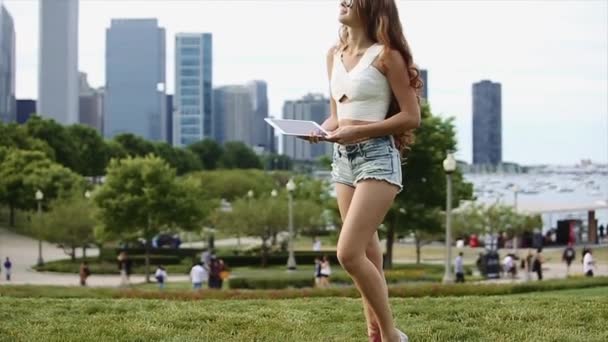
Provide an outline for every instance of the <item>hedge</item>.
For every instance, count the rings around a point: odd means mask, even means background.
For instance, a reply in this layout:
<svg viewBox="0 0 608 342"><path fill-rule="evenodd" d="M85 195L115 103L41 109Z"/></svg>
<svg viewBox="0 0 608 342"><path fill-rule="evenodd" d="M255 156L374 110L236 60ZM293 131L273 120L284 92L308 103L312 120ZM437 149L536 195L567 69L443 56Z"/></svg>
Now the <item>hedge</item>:
<svg viewBox="0 0 608 342"><path fill-rule="evenodd" d="M68 287L64 286L6 285L0 287L0 296L8 296L22 298L131 298L177 300L236 299L236 300L249 299L260 300L323 297L343 297L358 298L360 293L353 287L336 287L325 289L312 289L252 290L240 290L204 291L196 292L181 290L167 290L163 291L153 290L100 288ZM389 286L390 298L404 298L425 297L506 295L572 289L578 289L608 286L608 277L599 277L589 278L579 277L581 278L538 281L525 283L505 284L477 284L473 283L444 285L440 284L414 284Z"/></svg>

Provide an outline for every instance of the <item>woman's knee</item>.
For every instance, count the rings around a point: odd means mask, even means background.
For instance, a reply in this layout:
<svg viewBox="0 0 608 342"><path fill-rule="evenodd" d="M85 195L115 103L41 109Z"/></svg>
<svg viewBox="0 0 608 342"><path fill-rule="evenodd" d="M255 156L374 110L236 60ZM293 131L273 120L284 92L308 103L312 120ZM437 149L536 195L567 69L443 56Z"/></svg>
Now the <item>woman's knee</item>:
<svg viewBox="0 0 608 342"><path fill-rule="evenodd" d="M342 266L346 271L353 269L360 261L360 259L364 257L364 253L350 250L343 248L338 248L337 252L337 256L338 260Z"/></svg>

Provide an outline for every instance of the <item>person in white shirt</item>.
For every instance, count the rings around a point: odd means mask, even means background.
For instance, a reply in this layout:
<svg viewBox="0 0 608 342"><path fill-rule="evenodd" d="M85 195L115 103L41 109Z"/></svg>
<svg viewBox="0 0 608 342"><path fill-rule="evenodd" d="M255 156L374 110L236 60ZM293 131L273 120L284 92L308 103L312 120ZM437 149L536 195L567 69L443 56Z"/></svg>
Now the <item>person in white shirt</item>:
<svg viewBox="0 0 608 342"><path fill-rule="evenodd" d="M461 251L458 256L456 258L454 264L455 271L456 277L456 283L463 283L465 282L464 275L463 258L463 254Z"/></svg>
<svg viewBox="0 0 608 342"><path fill-rule="evenodd" d="M513 257L509 254L503 259L504 271L505 273L511 275L513 278L514 276L514 269L513 271L514 266L514 262Z"/></svg>
<svg viewBox="0 0 608 342"><path fill-rule="evenodd" d="M163 266L161 265L159 265L156 270L155 274L155 278L156 278L159 285L159 289L162 290L164 289L165 283L167 279L167 273Z"/></svg>
<svg viewBox="0 0 608 342"><path fill-rule="evenodd" d="M593 277L594 273L593 275L594 267L595 263L592 256L591 250L589 249L584 256L583 261L583 270L586 276L591 277Z"/></svg>
<svg viewBox="0 0 608 342"><path fill-rule="evenodd" d="M201 262L199 262L199 263L193 266L190 273L190 277L193 285L193 289L198 290L202 289L204 283L208 281L208 273Z"/></svg>
<svg viewBox="0 0 608 342"><path fill-rule="evenodd" d="M321 240L319 238L315 238L315 239L313 243L313 251L317 252L321 251Z"/></svg>
<svg viewBox="0 0 608 342"><path fill-rule="evenodd" d="M328 257L324 255L320 264L320 278L319 282L320 287L329 287L329 278L331 274L331 269Z"/></svg>

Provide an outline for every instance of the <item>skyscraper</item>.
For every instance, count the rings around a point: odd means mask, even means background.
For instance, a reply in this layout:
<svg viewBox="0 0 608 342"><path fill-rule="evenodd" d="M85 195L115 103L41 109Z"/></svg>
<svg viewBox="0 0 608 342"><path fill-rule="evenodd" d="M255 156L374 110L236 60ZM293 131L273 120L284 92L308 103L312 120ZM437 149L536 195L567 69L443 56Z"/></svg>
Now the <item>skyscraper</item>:
<svg viewBox="0 0 608 342"><path fill-rule="evenodd" d="M17 123L22 124L26 123L29 118L36 113L36 101L31 99L18 99L16 104L17 112Z"/></svg>
<svg viewBox="0 0 608 342"><path fill-rule="evenodd" d="M91 87L88 82L87 74L81 72L79 79L79 124L86 125L95 129L101 134L103 134L103 90L98 90Z"/></svg>
<svg viewBox="0 0 608 342"><path fill-rule="evenodd" d="M271 152L273 149L273 143L269 136L272 135L271 126L266 123L264 119L269 116L268 99L267 83L264 81L255 80L248 83L247 86L249 88L252 99L253 113L251 125L252 135L252 146L261 148L265 151Z"/></svg>
<svg viewBox="0 0 608 342"><path fill-rule="evenodd" d="M166 125L167 123L166 132L166 140L168 144L173 144L173 136L174 118L173 99L173 95L169 94L167 94L166 101Z"/></svg>
<svg viewBox="0 0 608 342"><path fill-rule="evenodd" d="M166 121L165 66L165 29L159 27L157 19L113 19L110 27L106 32L106 78L104 118L104 135L109 138L122 133L132 133L152 141L166 141Z"/></svg>
<svg viewBox="0 0 608 342"><path fill-rule="evenodd" d="M497 165L502 163L502 116L501 93L501 84L492 82L488 80L484 80L473 85L473 164Z"/></svg>
<svg viewBox="0 0 608 342"><path fill-rule="evenodd" d="M428 71L425 69L421 69L420 72L420 76L423 82L423 87L421 93L421 97L424 102L428 102Z"/></svg>
<svg viewBox="0 0 608 342"><path fill-rule="evenodd" d="M221 144L232 141L238 141L253 147L252 120L254 115L253 108L253 103L249 87L238 85L220 87L214 90L214 110L215 138L217 142Z"/></svg>
<svg viewBox="0 0 608 342"><path fill-rule="evenodd" d="M175 92L173 106L176 114L173 140L174 146L185 146L204 139L213 137L213 98L212 75L212 35L207 33L203 34L193 33L181 33L176 36L175 47Z"/></svg>
<svg viewBox="0 0 608 342"><path fill-rule="evenodd" d="M78 109L79 105L78 86L78 0L39 0L40 11L39 20L39 88L38 111L41 116L53 119L59 123L66 125L78 123Z"/></svg>
<svg viewBox="0 0 608 342"><path fill-rule="evenodd" d="M307 120L311 120L321 124L329 116L330 108L329 99L320 94L308 94L299 100L293 101L285 101L283 108L283 119ZM328 155L331 151L332 145L328 143L312 144L302 139L288 136L283 136L283 154L288 156L295 160L303 160L312 161L323 155Z"/></svg>
<svg viewBox="0 0 608 342"><path fill-rule="evenodd" d="M0 122L16 122L15 79L16 62L15 55L15 34L13 18L0 1Z"/></svg>

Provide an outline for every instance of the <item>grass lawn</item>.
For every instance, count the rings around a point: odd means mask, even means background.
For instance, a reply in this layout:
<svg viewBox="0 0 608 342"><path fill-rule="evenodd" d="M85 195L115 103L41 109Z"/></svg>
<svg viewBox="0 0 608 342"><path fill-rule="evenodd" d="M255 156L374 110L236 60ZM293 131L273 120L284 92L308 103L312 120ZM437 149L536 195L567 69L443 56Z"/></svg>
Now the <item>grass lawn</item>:
<svg viewBox="0 0 608 342"><path fill-rule="evenodd" d="M365 327L359 299L345 298L315 298L280 300L220 300L186 301L123 299L81 299L17 298L2 296L0 300L0 341L283 341L365 341ZM413 341L608 341L608 296L600 294L608 292L608 286L590 289L558 291L535 295L427 298L400 298L391 300L398 325L407 331Z"/></svg>

